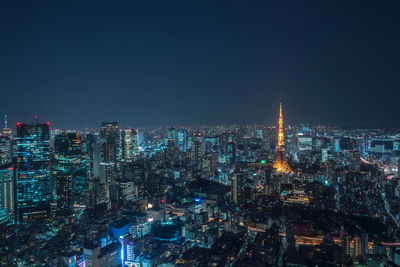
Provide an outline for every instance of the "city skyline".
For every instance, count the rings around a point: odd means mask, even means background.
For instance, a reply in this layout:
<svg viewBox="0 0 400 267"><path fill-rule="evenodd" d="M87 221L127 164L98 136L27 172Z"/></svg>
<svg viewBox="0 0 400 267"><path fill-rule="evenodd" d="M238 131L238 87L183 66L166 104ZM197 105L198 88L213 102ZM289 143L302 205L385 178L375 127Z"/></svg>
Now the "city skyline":
<svg viewBox="0 0 400 267"><path fill-rule="evenodd" d="M400 1L264 1L211 0L197 1L32 1L0 1L0 99L0 266L111 267L171 267L235 267L252 266L281 267L329 267L400 266L400 94Z"/></svg>

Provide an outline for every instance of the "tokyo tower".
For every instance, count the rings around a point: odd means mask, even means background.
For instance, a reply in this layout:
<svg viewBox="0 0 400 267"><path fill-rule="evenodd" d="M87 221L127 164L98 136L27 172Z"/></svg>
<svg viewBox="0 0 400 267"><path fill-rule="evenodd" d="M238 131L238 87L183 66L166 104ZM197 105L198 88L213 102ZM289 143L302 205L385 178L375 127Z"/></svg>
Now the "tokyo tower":
<svg viewBox="0 0 400 267"><path fill-rule="evenodd" d="M284 140L283 123L282 106L282 102L280 102L280 106L279 125L278 138L277 151L276 158L273 166L276 171L282 173L293 173L293 172L286 160L285 149Z"/></svg>

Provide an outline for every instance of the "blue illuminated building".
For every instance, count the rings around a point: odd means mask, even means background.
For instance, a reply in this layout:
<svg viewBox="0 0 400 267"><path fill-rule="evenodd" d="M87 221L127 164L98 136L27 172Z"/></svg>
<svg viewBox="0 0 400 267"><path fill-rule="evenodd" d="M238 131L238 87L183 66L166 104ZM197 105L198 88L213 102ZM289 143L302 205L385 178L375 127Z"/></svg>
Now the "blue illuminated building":
<svg viewBox="0 0 400 267"><path fill-rule="evenodd" d="M12 216L14 215L15 202L14 198L15 194L14 178L13 180L14 173L14 169L11 164L7 164L9 165L4 165L0 167L0 207L8 211L11 217Z"/></svg>
<svg viewBox="0 0 400 267"><path fill-rule="evenodd" d="M55 136L55 165L54 172L56 180L58 213L61 215L71 215L74 199L80 200L80 196L84 196L86 191L86 159L82 154L82 142L80 133L72 132L62 132ZM83 202L83 198L82 200L77 202Z"/></svg>
<svg viewBox="0 0 400 267"><path fill-rule="evenodd" d="M154 239L164 242L173 242L177 241L182 238L181 232L182 226L180 221L175 219L171 219L163 222L154 224L152 230L154 234Z"/></svg>
<svg viewBox="0 0 400 267"><path fill-rule="evenodd" d="M182 150L184 152L186 152L187 148L188 140L188 134L186 129L179 129L179 131L177 133L177 144L178 148Z"/></svg>
<svg viewBox="0 0 400 267"><path fill-rule="evenodd" d="M16 172L16 219L20 222L25 222L33 220L41 220L48 216L50 209L51 192L50 177L50 157L49 134L49 123L43 124L36 123L32 125L19 123L17 125L17 135L16 139L17 145Z"/></svg>
<svg viewBox="0 0 400 267"><path fill-rule="evenodd" d="M111 235L121 243L121 252L120 250L121 259L122 263L124 263L126 258L126 244L130 230L131 224L128 220L120 220L115 224L111 226L110 225L110 229Z"/></svg>

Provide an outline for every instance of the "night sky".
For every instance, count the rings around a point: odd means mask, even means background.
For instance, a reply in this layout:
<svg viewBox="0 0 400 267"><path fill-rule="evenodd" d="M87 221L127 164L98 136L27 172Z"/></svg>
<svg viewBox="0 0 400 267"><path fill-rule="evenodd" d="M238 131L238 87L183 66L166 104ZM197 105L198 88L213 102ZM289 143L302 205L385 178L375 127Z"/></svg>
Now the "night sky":
<svg viewBox="0 0 400 267"><path fill-rule="evenodd" d="M284 100L285 115L288 123L300 124L306 122L327 124L396 127L400 127L400 1L167 1L0 1L0 113L7 112L13 127L17 121L31 122L34 115L39 115L42 121L51 121L55 128L77 128L99 125L101 121L119 121L122 126L195 125L273 123L277 121L280 95Z"/></svg>

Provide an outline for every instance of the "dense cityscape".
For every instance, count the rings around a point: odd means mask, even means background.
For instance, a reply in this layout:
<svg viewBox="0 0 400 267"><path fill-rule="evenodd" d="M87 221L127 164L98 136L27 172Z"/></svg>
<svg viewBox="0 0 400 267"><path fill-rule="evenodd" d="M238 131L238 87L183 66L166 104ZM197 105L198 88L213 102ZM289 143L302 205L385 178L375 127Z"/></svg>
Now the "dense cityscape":
<svg viewBox="0 0 400 267"><path fill-rule="evenodd" d="M1 230L0 261L2 266L267 266L383 266L400 264L400 211L400 131L390 129L343 129L332 127L302 125L294 126L285 124L284 107L281 102L276 125L268 125L205 127L130 128L122 129L117 122L102 122L97 129L73 130L60 130L36 116L33 123L18 122L16 127L8 127L6 114L0 144L0 160Z"/></svg>
<svg viewBox="0 0 400 267"><path fill-rule="evenodd" d="M0 7L0 267L357 267L400 267L400 0L304 1L236 0L62 1L2 0Z"/></svg>

